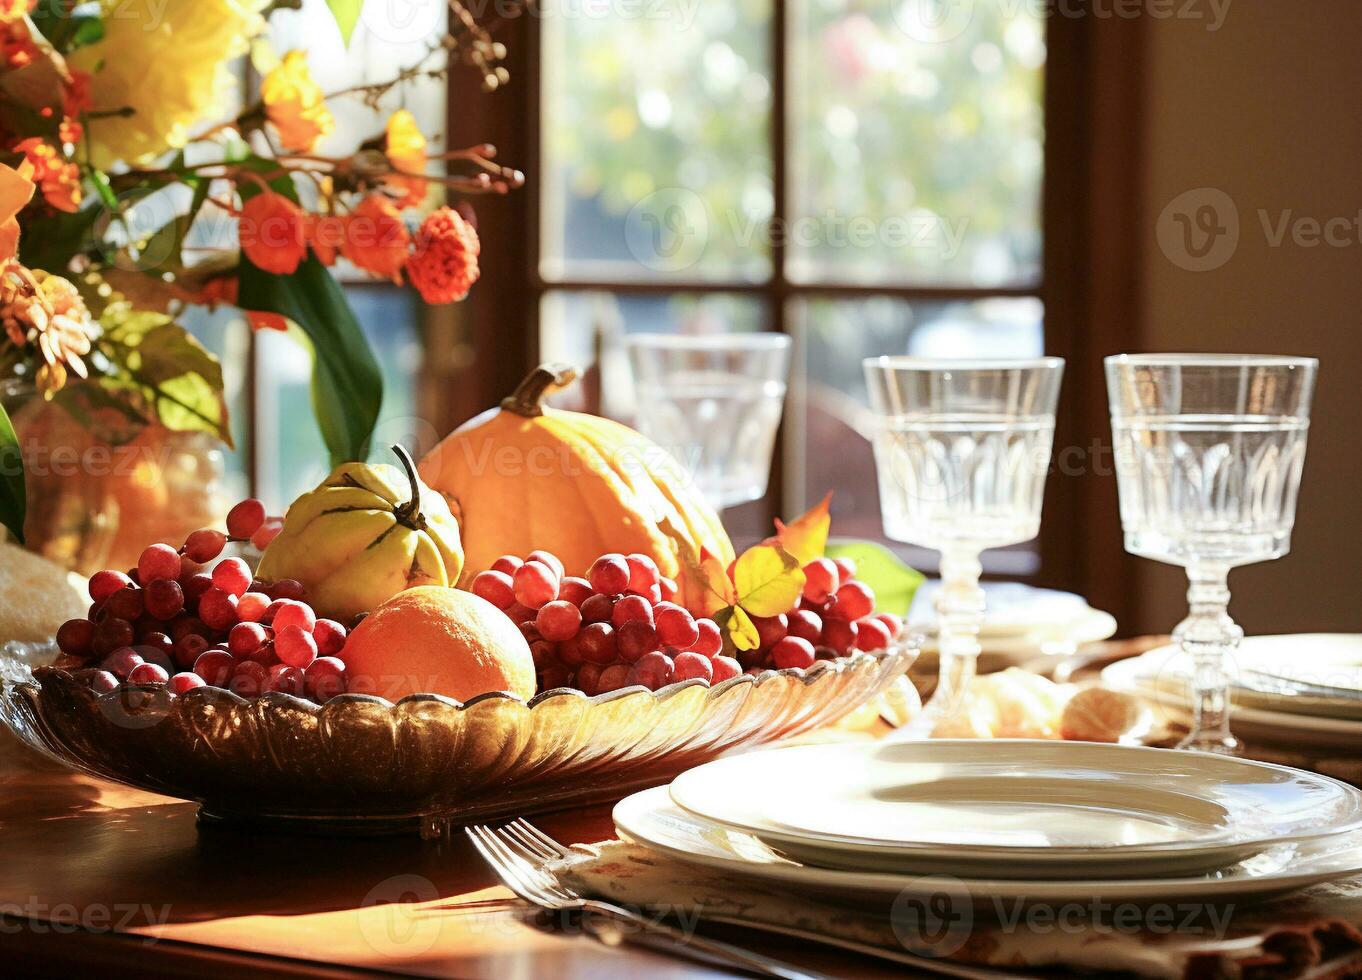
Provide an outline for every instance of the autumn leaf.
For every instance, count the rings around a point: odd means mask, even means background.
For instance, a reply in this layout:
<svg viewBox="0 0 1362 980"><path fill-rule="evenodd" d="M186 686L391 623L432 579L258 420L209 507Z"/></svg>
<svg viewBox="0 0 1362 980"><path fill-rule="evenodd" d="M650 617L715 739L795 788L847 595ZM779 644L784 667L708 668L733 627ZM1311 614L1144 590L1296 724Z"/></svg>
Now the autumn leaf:
<svg viewBox="0 0 1362 980"><path fill-rule="evenodd" d="M777 518L775 522L777 531L776 540L783 548L797 559L801 567L813 560L824 556L830 525L829 505L832 493L828 492L819 504L788 525Z"/></svg>
<svg viewBox="0 0 1362 980"><path fill-rule="evenodd" d="M738 602L738 593L722 561L703 548L700 553L699 576L704 588L701 598L704 611L707 615L715 616L718 611L734 605Z"/></svg>
<svg viewBox="0 0 1362 980"><path fill-rule="evenodd" d="M734 605L717 611L713 617L720 628L727 632L738 650L748 651L757 649L761 643L759 633L751 617L741 606Z"/></svg>
<svg viewBox="0 0 1362 980"><path fill-rule="evenodd" d="M788 612L797 605L805 583L805 575L797 558L779 545L761 544L749 549L740 556L735 564L733 583L737 593L736 604L752 615L769 617Z"/></svg>

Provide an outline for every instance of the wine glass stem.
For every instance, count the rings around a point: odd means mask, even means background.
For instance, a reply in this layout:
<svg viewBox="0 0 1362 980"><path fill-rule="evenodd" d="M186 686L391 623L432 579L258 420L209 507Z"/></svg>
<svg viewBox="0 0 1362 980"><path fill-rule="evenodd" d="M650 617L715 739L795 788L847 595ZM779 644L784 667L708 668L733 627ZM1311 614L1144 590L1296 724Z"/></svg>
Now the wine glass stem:
<svg viewBox="0 0 1362 980"><path fill-rule="evenodd" d="M1190 615L1174 630L1174 638L1191 660L1193 671L1193 716L1191 732L1181 743L1182 747L1234 753L1240 744L1229 732L1229 716L1227 660L1237 647L1244 633L1229 615L1227 609L1230 596L1227 580L1229 567L1221 564L1201 564L1188 567Z"/></svg>
<svg viewBox="0 0 1362 980"><path fill-rule="evenodd" d="M978 637L985 604L984 594L979 582L982 571L978 549L943 550L940 568L942 584L936 600L939 626L939 675L937 688L932 700L933 708L941 717L949 717L962 708L969 684L975 674L980 647Z"/></svg>

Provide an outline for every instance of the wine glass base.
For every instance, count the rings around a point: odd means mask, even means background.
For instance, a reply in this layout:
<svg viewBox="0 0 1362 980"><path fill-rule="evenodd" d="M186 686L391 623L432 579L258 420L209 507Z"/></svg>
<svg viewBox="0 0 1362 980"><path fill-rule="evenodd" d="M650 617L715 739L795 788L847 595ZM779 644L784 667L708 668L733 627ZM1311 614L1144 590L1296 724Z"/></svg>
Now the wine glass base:
<svg viewBox="0 0 1362 980"><path fill-rule="evenodd" d="M1175 745L1175 749L1207 752L1215 754L1234 756L1239 756L1243 754L1243 742L1228 733L1204 733L1194 736L1190 734Z"/></svg>

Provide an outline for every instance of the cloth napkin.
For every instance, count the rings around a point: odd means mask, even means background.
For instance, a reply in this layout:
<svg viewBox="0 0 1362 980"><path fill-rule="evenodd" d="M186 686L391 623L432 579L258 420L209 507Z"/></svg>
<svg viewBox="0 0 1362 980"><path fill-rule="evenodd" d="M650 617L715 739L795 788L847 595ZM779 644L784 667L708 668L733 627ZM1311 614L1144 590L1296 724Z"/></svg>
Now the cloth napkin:
<svg viewBox="0 0 1362 980"><path fill-rule="evenodd" d="M1000 901L967 904L946 893L925 904L901 898L885 908L868 901L855 906L835 903L817 895L726 877L720 872L681 862L629 841L609 841L594 845L577 845L555 870L580 893L629 907L669 913L684 923L707 919L796 929L800 934L838 937L889 950L1004 971L1119 971L1139 976L1173 978L1241 977L1258 979L1362 976L1362 876L1328 884L1264 904L1170 902L1143 907L1118 903L1075 903L1070 906L1026 906Z"/></svg>

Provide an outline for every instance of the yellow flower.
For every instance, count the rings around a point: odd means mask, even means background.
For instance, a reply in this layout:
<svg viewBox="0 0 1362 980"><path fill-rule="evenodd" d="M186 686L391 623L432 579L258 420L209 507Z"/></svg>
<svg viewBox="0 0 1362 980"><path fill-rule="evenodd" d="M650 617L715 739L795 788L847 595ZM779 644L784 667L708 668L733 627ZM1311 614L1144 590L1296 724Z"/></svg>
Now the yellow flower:
<svg viewBox="0 0 1362 980"><path fill-rule="evenodd" d="M221 113L235 81L227 63L246 52L249 41L265 27L260 12L270 0L164 0L159 4L128 4L115 0L103 0L105 33L99 42L79 48L67 57L70 66L93 73L91 92L97 113L131 109L132 115L90 120L88 138L95 164L106 168L112 161L144 162L173 147L182 147L192 132Z"/></svg>
<svg viewBox="0 0 1362 980"><path fill-rule="evenodd" d="M311 76L304 52L295 50L287 52L281 62L263 78L261 95L269 122L275 127L285 148L293 152L309 153L321 139L334 131L335 121L325 102L324 93Z"/></svg>
<svg viewBox="0 0 1362 980"><path fill-rule="evenodd" d="M396 203L400 207L416 206L422 202L426 193L426 180L422 177L426 164L426 140L418 126L412 113L405 109L399 109L390 116L385 129L384 152L390 166L399 172L385 178L385 183L404 194Z"/></svg>

